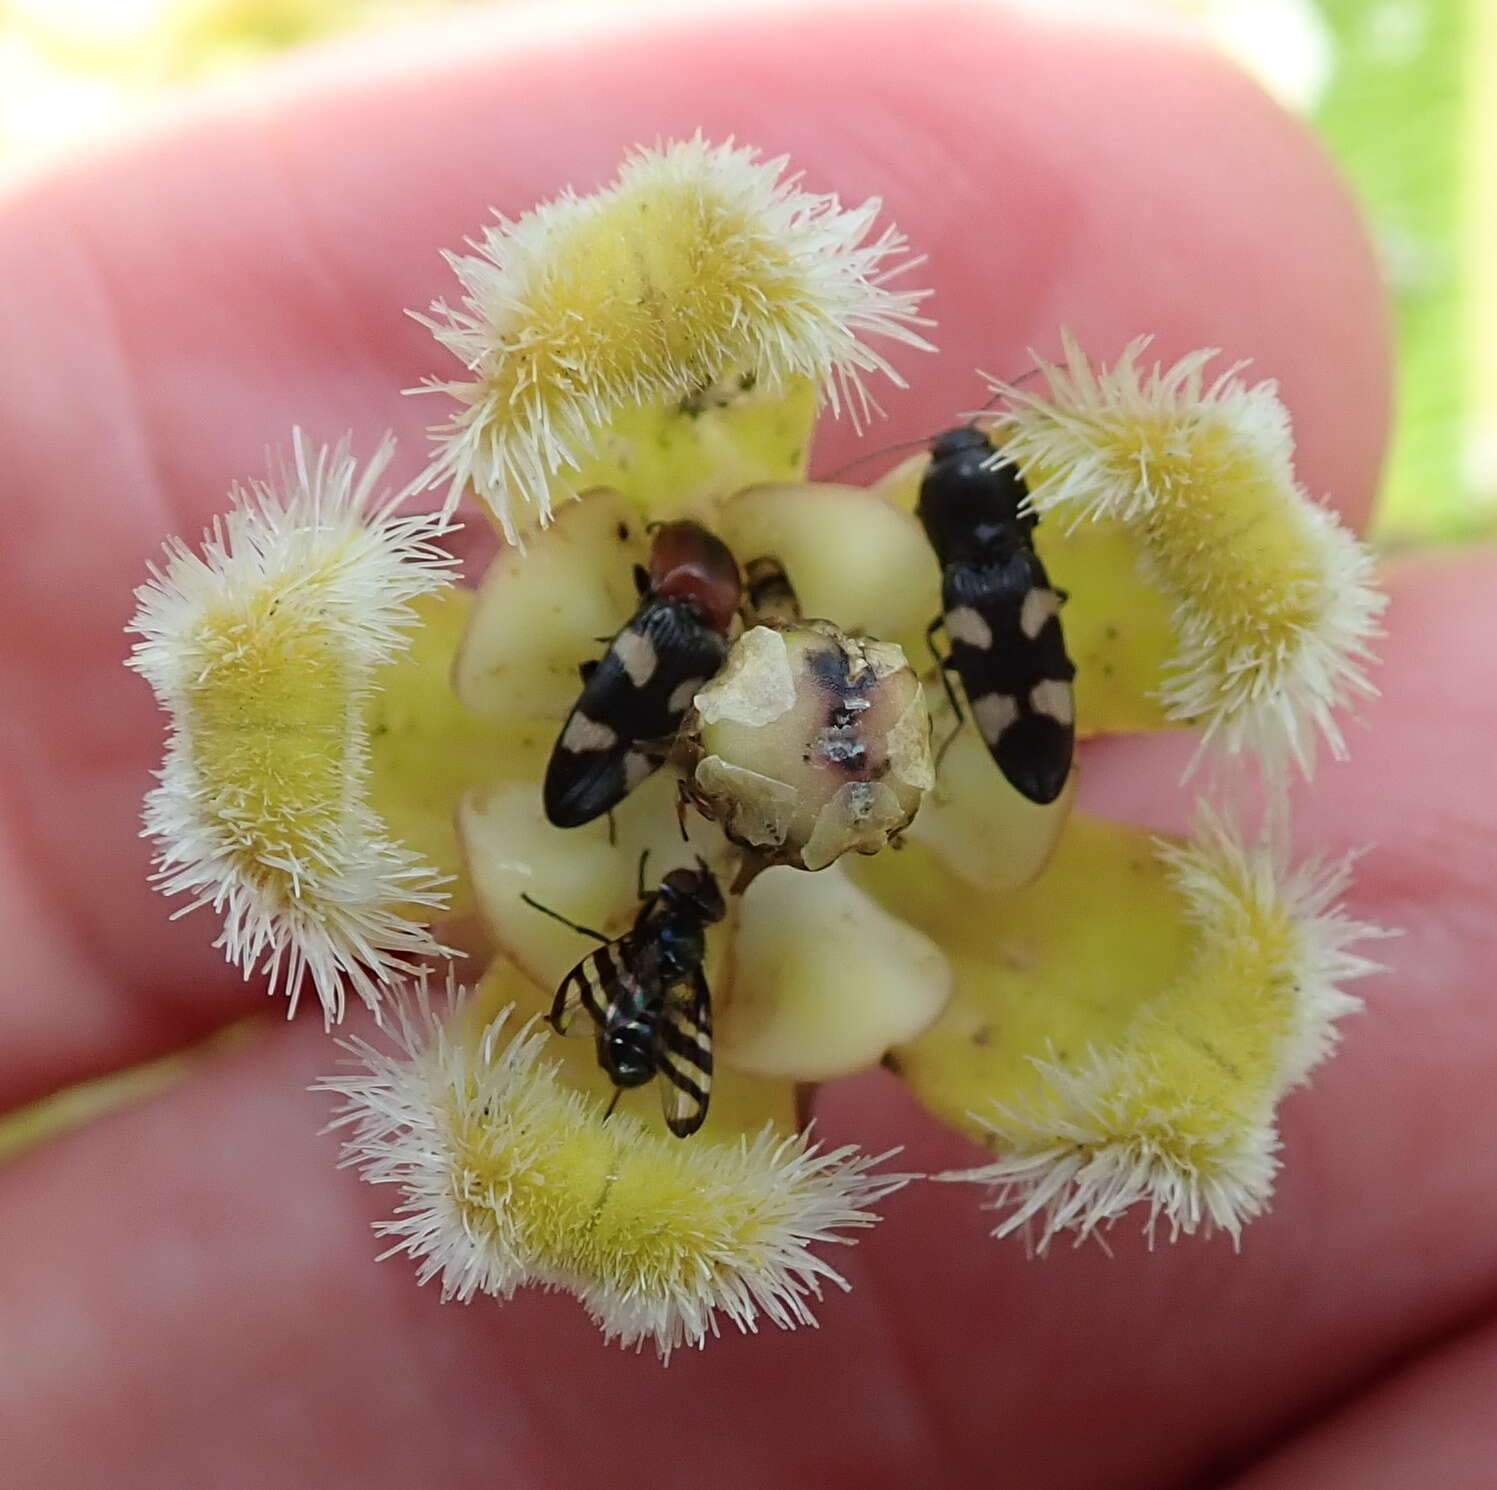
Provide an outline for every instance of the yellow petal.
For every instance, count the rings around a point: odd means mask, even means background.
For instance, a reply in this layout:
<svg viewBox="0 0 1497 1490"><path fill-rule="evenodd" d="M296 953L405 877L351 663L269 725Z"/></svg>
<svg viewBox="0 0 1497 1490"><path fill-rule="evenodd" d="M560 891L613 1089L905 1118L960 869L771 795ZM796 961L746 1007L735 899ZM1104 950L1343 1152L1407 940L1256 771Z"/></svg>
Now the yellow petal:
<svg viewBox="0 0 1497 1490"><path fill-rule="evenodd" d="M468 872L481 917L500 949L543 989L555 989L565 974L596 944L522 901L523 893L569 919L613 939L628 929L638 908L636 881L642 854L648 851L645 882L650 889L673 867L694 865L699 854L721 872L730 856L722 835L693 812L686 819L690 842L682 842L676 814L676 777L665 770L646 780L614 810L615 838L610 844L608 822L602 819L579 828L555 829L541 814L539 780L549 742L526 761L515 751L507 763L515 778L469 794L461 807L459 823Z"/></svg>
<svg viewBox="0 0 1497 1490"><path fill-rule="evenodd" d="M376 1224L388 1254L405 1253L415 1263L419 1282L439 1279L443 1297L468 1301L481 1293L507 1298L523 1285L572 1292L609 1338L628 1346L652 1340L663 1358L682 1345L700 1346L728 1320L747 1332L765 1321L787 1328L815 1323L811 1307L826 1284L847 1285L814 1247L876 1221L871 1205L909 1177L873 1171L880 1160L849 1147L827 1151L767 1123L750 1134L728 1122L735 1109L746 1122L755 1100L741 1107L731 1082L722 1105L723 1137L678 1139L665 1132L658 1112L647 1122L621 1110L605 1121L601 1098L559 1081L552 1054L559 1043L506 1005L487 1026L474 1026L465 1009L439 1010L424 983L392 1006L387 1039L348 1039L346 1072L318 1084L342 1099L333 1126L344 1131L343 1163L359 1167L368 1183L398 1187L393 1216ZM773 1099L758 1101L759 1111L776 1111Z"/></svg>
<svg viewBox="0 0 1497 1490"><path fill-rule="evenodd" d="M569 192L470 241L474 253L447 256L465 291L460 307L436 302L424 322L461 363L466 377L427 385L458 400L451 420L439 430L429 480L447 486L452 501L471 486L512 541L525 518L545 519L554 499L598 481L617 482L658 515L750 482L800 474L814 387L835 412L846 403L855 420L875 409L864 380L872 372L903 382L869 335L928 350L916 327L921 293L887 284L906 244L892 228L873 235L878 201L845 211L834 196L811 195L785 176L786 159L764 160L743 147L710 145L699 137L632 153L612 185L583 198Z"/></svg>
<svg viewBox="0 0 1497 1490"><path fill-rule="evenodd" d="M1023 473L1035 511L1068 527L1086 528L1099 519L1117 519L1138 556L1138 571L1170 601L1177 645L1164 662L1161 699L1171 721L1197 725L1230 755L1250 751L1274 774L1292 759L1308 777L1320 741L1339 759L1346 751L1335 710L1374 692L1365 674L1384 598L1375 588L1371 556L1330 509L1312 500L1295 477L1289 414L1271 381L1250 385L1240 376L1241 364L1207 374L1214 350L1195 350L1168 367L1142 364L1149 337L1136 338L1110 368L1093 365L1068 333L1063 362L1042 365L1047 389L994 385L1009 403L995 421L998 440Z"/></svg>
<svg viewBox="0 0 1497 1490"><path fill-rule="evenodd" d="M882 908L852 882L838 865L809 876L784 866L760 874L745 893L737 913L728 974L714 1000L718 1051L723 1064L765 1075L811 1081L846 1075L876 1065L891 1046L910 1040L930 1026L947 1002L953 985L950 969L939 947L927 937Z"/></svg>
<svg viewBox="0 0 1497 1490"><path fill-rule="evenodd" d="M755 483L793 481L804 475L817 407L815 389L809 381L795 378L782 393L756 387L746 392L728 388L719 403L706 393L700 405L652 405L625 410L611 421L597 443L602 454L585 462L573 482L576 489L608 485L625 494L650 519L663 520L689 515L709 520L713 508L732 493Z"/></svg>
<svg viewBox="0 0 1497 1490"><path fill-rule="evenodd" d="M896 642L913 658L925 657L924 631L939 609L940 579L935 559L921 527L910 514L856 486L803 482L755 486L728 500L719 514L718 531L745 567L761 555L778 559L788 575L805 616L829 619L850 633Z"/></svg>
<svg viewBox="0 0 1497 1490"><path fill-rule="evenodd" d="M487 570L454 668L453 683L459 698L473 711L498 720L563 719L575 703L580 690L579 663L602 654L605 643L639 606L633 566L647 562L648 546L639 516L618 492L599 488L560 508L554 524L530 536L527 548L501 550Z"/></svg>
<svg viewBox="0 0 1497 1490"><path fill-rule="evenodd" d="M1337 1019L1359 1005L1341 986L1373 969L1349 945L1379 932L1346 917L1336 902L1347 882L1347 866L1290 868L1277 847L1245 844L1211 819L1190 846L1161 847L1138 830L1073 817L1048 872L1034 886L995 903L919 870L918 862L871 863L864 873L914 921L940 938L956 969L957 989L944 1017L926 1034L895 1053L897 1068L927 1107L996 1151L991 1165L944 1177L990 1184L1009 1211L998 1235L1038 1221L1040 1247L1061 1230L1085 1235L1139 1205L1150 1230L1163 1217L1172 1234L1219 1227L1233 1233L1266 1206L1277 1167L1276 1104L1332 1047Z"/></svg>
<svg viewBox="0 0 1497 1490"><path fill-rule="evenodd" d="M475 715L456 698L449 683L452 660L473 606L472 592L450 588L411 602L419 618L406 651L377 672L369 713L370 761L370 803L396 839L447 876L457 876L461 868L455 821L458 805L468 787L505 773L504 759L530 736L519 725L503 726ZM453 911L467 908L461 894Z"/></svg>
<svg viewBox="0 0 1497 1490"><path fill-rule="evenodd" d="M1069 595L1061 613L1067 650L1077 669L1074 687L1078 732L1084 736L1114 733L1152 732L1181 727L1187 720L1171 722L1160 699L1167 661L1177 653L1180 645L1167 598L1139 576L1136 544L1114 520L1100 520L1067 534L1058 522L1040 525L1034 544L1055 586Z"/></svg>
<svg viewBox="0 0 1497 1490"><path fill-rule="evenodd" d="M447 527L439 515L399 514L379 488L394 447L387 438L361 468L346 444L315 450L294 430L291 455L271 480L235 489L232 508L207 531L198 550L173 539L161 567L137 593L140 607L129 628L140 636L129 661L151 684L172 722L164 765L145 805L146 832L156 841L156 881L167 895L186 893L224 919L218 946L247 973L261 966L295 1003L306 976L315 988L329 1023L341 1019L349 988L373 1009L387 984L415 970L415 959L440 952L426 924L449 903L441 876L389 832L370 800L370 712L380 669L406 649L418 599L451 585L453 560L441 544Z"/></svg>
<svg viewBox="0 0 1497 1490"><path fill-rule="evenodd" d="M1074 803L1078 773L1073 771L1062 793L1050 804L1037 804L1024 797L1002 774L970 722L959 730L941 761L935 790L929 793L906 835L907 840L927 846L945 867L960 875L970 886L987 891L1012 891L1032 882L1047 866ZM936 726L938 741L951 726L949 708L940 714Z"/></svg>
<svg viewBox="0 0 1497 1490"><path fill-rule="evenodd" d="M1000 898L962 883L919 844L857 864L857 876L880 900L941 945L956 972L956 989L944 1015L925 1036L896 1052L897 1065L914 1091L940 1118L978 1138L986 1133L973 1115L1033 1099L1041 1084L1033 1059L1072 1059L1121 1037L1136 1009L1181 973L1192 936L1147 833L1072 814L1045 875L1026 888Z"/></svg>

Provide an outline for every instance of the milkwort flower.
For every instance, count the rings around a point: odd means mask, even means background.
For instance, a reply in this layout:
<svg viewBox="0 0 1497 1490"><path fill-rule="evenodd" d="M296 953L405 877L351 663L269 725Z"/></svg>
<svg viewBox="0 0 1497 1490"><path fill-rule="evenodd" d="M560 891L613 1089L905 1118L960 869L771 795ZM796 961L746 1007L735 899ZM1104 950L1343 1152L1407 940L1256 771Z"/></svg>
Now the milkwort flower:
<svg viewBox="0 0 1497 1490"><path fill-rule="evenodd" d="M885 1064L935 1114L991 1150L991 1162L954 1176L990 1188L1005 1232L1090 1234L1132 1209L1169 1234L1240 1227L1268 1203L1277 1158L1276 1103L1328 1050L1367 962L1350 949L1373 932L1340 909L1348 869L1293 866L1281 829L1251 838L1218 814L1186 844L1072 812L1075 776L1052 802L1030 801L1005 779L970 725L955 735L932 781L926 715L944 737L951 717L936 678L906 698L942 578L914 510L928 455L914 457L867 490L804 478L817 402L866 412L864 376L894 370L864 336L919 346L918 293L886 287L903 239L784 177L784 164L698 139L635 154L613 186L499 223L453 264L465 291L461 310L437 306L427 324L464 365L427 474L453 502L472 489L509 539L474 587L401 598L404 570L389 577L388 604L421 606L409 646L359 693L350 798L392 847L456 877L444 930L484 969L474 992L441 1010L404 982L404 944L363 965L393 1016L391 1042L350 1040L355 1073L334 1078L349 1163L402 1196L386 1235L456 1299L536 1284L572 1291L612 1337L669 1351L733 1324L802 1324L830 1268L811 1250L873 1220L872 1204L902 1181L851 1150L818 1151L800 1129L798 1087ZM1208 353L1144 373L1137 348L1097 370L1070 342L1042 392L1010 389L985 421L1049 518L1033 538L1064 605L1079 735L1190 726L1279 770L1337 736L1333 710L1366 688L1362 669L1380 605L1364 550L1293 479L1287 416L1271 387L1203 375ZM563 830L545 820L540 782L589 664L636 612L653 522L690 515L716 532L741 561L775 560L807 621L776 618L704 689L670 760L597 821ZM730 893L727 917L705 933L717 1065L705 1124L684 1140L664 1131L654 1082L616 1087L589 1042L556 1039L536 1021L593 943L561 918L613 941L632 934L642 864L653 887L675 868L706 867ZM789 834L830 733L836 753L901 764L898 809L806 854L799 838L767 854L713 794L753 775ZM1248 585L1227 576L1202 547L1243 528L1264 560ZM246 724L272 742L302 692L271 669L267 708ZM435 942L437 906L401 889L401 925ZM197 697L148 655L143 667L181 720ZM288 773L289 818L322 801L314 774ZM677 819L681 781L697 802L735 823L736 844L699 812ZM855 694L895 678L887 709Z"/></svg>

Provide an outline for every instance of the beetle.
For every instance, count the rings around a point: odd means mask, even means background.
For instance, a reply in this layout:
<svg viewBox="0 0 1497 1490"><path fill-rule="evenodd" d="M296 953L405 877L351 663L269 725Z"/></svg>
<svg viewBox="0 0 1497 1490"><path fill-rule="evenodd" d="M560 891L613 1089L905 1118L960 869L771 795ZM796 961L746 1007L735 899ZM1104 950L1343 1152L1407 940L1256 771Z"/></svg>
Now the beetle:
<svg viewBox="0 0 1497 1490"><path fill-rule="evenodd" d="M1045 805L1059 797L1070 771L1074 747L1074 665L1067 653L1059 614L1065 594L1053 587L1031 540L1038 519L1026 506L1028 491L1018 470L1004 463L988 435L974 423L951 428L935 437L915 508L942 569L942 613L928 627L927 638L960 725L963 715L946 674L957 673L979 733L1004 777L1029 800ZM944 628L950 651L943 657L934 644L936 631Z"/></svg>
<svg viewBox="0 0 1497 1490"><path fill-rule="evenodd" d="M552 825L567 828L584 825L607 813L662 764L697 690L720 669L727 652L727 635L740 606L741 581L736 560L723 542L696 521L684 520L660 524L654 531L648 568L635 567L640 606L609 643L602 658L581 664L582 690L550 754L543 786L544 811Z"/></svg>

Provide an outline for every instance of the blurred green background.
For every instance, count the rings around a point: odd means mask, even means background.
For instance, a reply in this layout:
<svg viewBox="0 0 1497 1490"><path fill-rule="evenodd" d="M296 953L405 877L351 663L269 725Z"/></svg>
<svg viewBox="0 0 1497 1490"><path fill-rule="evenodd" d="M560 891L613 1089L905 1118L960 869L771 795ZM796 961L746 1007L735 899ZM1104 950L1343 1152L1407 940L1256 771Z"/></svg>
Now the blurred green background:
<svg viewBox="0 0 1497 1490"><path fill-rule="evenodd" d="M1497 312L1493 259L1497 246L1497 190L1482 158L1497 142L1497 102L1490 101L1497 64L1497 0L1114 0L1120 8L1153 6L1185 14L1258 76L1285 104L1312 119L1362 196L1397 309L1401 402L1376 537L1386 546L1456 540L1497 530L1497 337L1486 334ZM105 131L174 85L250 66L264 55L331 34L398 25L475 0L0 0L0 172L26 170Z"/></svg>

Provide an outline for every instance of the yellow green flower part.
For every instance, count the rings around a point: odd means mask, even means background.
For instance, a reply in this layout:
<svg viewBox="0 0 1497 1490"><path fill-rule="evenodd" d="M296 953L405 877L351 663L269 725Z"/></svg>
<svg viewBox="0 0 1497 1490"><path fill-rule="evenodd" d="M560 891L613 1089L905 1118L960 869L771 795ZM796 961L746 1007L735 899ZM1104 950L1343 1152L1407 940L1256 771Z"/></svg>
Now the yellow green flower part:
<svg viewBox="0 0 1497 1490"><path fill-rule="evenodd" d="M450 1298L534 1286L570 1291L611 1338L669 1353L734 1326L800 1326L835 1273L821 1250L874 1222L877 1202L911 1178L852 1148L822 1149L804 1122L811 1087L885 1064L935 1116L982 1146L968 1169L934 1178L975 1184L998 1213L995 1235L1087 1236L1132 1213L1153 1233L1238 1232L1268 1205L1281 1154L1275 1108L1330 1050L1368 962L1353 948L1378 933L1341 909L1350 866L1291 861L1284 794L1262 827L1241 826L1230 799L1201 805L1188 842L1074 812L1078 765L1056 799L1039 805L1010 785L927 663L926 628L941 607L941 569L914 510L928 453L864 487L808 480L807 451L819 407L865 417L889 347L923 348L918 292L885 284L905 245L871 202L849 212L748 150L693 140L631 155L614 184L490 226L469 256L451 256L464 299L427 320L467 375L432 384L455 402L434 433L428 480L444 490L444 512L420 517L373 500L347 454L298 454L289 485L259 487L197 555L178 544L142 598L137 661L172 717L167 769L147 811L168 889L221 911L229 956L311 980L333 1016L346 981L388 1028L344 1037L355 1071L332 1077L347 1163L400 1196L381 1232ZM1208 372L1209 352L1148 371L1139 343L1108 367L1070 341L1042 387L1006 387L981 422L1043 516L1032 540L1063 602L1078 736L1190 727L1269 772L1343 746L1336 711L1370 689L1364 670L1381 605L1365 550L1295 480L1287 415L1271 385ZM611 812L577 828L547 821L540 784L591 663L636 613L658 523L686 515L787 580L800 614L733 619L717 676L692 681L685 725ZM715 878L727 912L703 931L714 1072L701 1129L678 1138L661 1121L662 1077L633 1086L611 1078L594 1039L562 1038L545 1021L561 986L591 952L630 934L645 890L689 869ZM471 494L511 541L455 586L442 548L453 508ZM824 790L809 742L828 717L839 747L876 756L890 786L843 795ZM465 954L438 996L446 947ZM366 874L367 902L350 903L353 870Z"/></svg>
<svg viewBox="0 0 1497 1490"><path fill-rule="evenodd" d="M471 255L448 255L464 293L459 308L439 302L424 320L469 375L428 385L456 399L459 410L444 427L430 473L454 502L470 487L479 494L511 540L521 531L520 502L545 520L555 495L593 484L619 466L645 482L691 495L694 446L747 445L761 454L775 447L781 468L802 456L792 415L810 387L860 420L875 406L865 380L870 373L898 376L867 335L921 347L918 292L887 287L904 254L904 239L890 227L869 239L880 205L875 199L854 209L802 189L783 158L765 161L752 149L710 145L700 137L629 155L613 184L584 197L568 193L484 232Z"/></svg>

